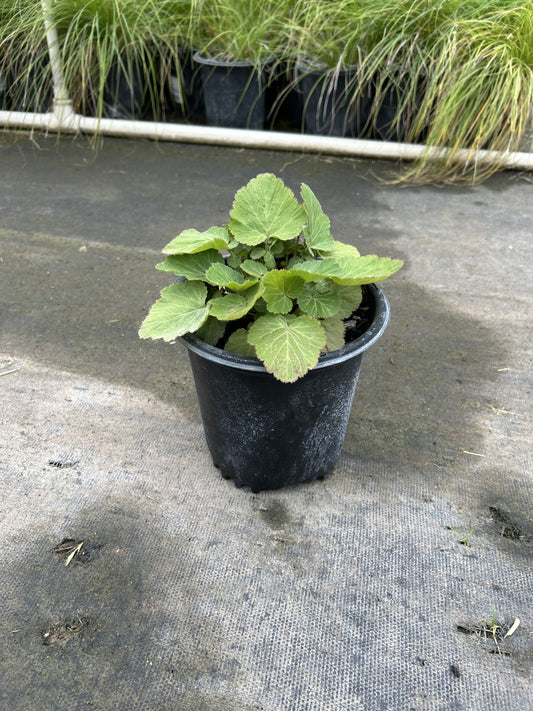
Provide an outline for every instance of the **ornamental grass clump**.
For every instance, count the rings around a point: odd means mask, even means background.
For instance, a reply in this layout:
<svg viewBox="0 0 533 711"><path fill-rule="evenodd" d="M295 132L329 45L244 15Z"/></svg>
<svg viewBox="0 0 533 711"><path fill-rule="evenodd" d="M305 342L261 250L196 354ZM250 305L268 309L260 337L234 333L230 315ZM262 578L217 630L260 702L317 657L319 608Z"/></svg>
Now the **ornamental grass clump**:
<svg viewBox="0 0 533 711"><path fill-rule="evenodd" d="M361 19L364 15L363 7L354 0L298 0L290 14L289 21L285 29L290 56L300 64L313 69L339 70L343 68L354 67L361 63L361 49L360 40L362 32Z"/></svg>
<svg viewBox="0 0 533 711"><path fill-rule="evenodd" d="M435 163L419 162L406 175L414 181L437 175L441 179L476 181L486 178L502 165L508 152L517 151L533 124L533 1L522 4L508 2L484 15L470 18L456 23L451 33L454 62L446 61L444 53L438 68L436 62L427 88L424 110L432 112L427 141L429 145L447 148L442 160ZM483 162L475 152L478 148L493 151L489 161ZM466 158L461 153L465 149L469 150Z"/></svg>
<svg viewBox="0 0 533 711"><path fill-rule="evenodd" d="M49 23L58 31L63 77L76 111L101 117L104 113L107 94L115 100L119 83L118 76L123 75L132 93L135 82L141 83L142 102L156 115L161 99L161 89L168 77L173 62L178 63L176 47L181 28L186 26L189 11L187 3L150 0L55 0L49 7ZM133 114L139 112L132 98L124 108ZM168 29L172 22L173 33Z"/></svg>
<svg viewBox="0 0 533 711"><path fill-rule="evenodd" d="M441 160L426 154L403 173L403 179L418 182L437 180L472 182L486 178L503 164L508 152L518 150L532 125L533 113L533 2L529 0L435 0L382 0L362 6L360 46L363 63L359 73L362 83L372 81L376 87L375 110L379 110L381 96L392 83L396 88L398 103L394 125L404 124L406 141L423 141L429 146L443 148ZM477 153L480 148L494 151L487 161Z"/></svg>
<svg viewBox="0 0 533 711"><path fill-rule="evenodd" d="M139 331L140 337L170 341L191 332L209 344L238 354L260 358L269 373L284 382L294 382L317 364L320 354L342 348L345 343L345 322L361 304L363 285L384 280L401 268L402 261L370 255L361 256L356 248L335 240L330 232L330 222L309 186L302 184L299 201L277 176L268 173L258 175L236 193L228 224L203 231L185 229L163 249L166 259L156 268L172 273L182 279L162 290L160 299L152 306Z"/></svg>
<svg viewBox="0 0 533 711"><path fill-rule="evenodd" d="M49 59L43 10L41 0L0 0L0 79L6 94L6 108L23 111L46 111L50 109L52 94L52 76Z"/></svg>
<svg viewBox="0 0 533 711"><path fill-rule="evenodd" d="M225 62L236 62L245 61L260 67L266 60L271 64L276 62L285 49L285 35L284 30L293 0L264 0L259 3L254 0L203 0L199 5L197 19L189 39L190 44L204 57Z"/></svg>

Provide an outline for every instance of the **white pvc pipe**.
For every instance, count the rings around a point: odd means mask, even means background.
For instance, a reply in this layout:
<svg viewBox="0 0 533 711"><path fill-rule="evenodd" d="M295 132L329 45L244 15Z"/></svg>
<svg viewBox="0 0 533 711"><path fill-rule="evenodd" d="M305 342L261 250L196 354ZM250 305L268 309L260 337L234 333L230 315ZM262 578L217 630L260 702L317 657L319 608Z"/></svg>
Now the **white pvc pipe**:
<svg viewBox="0 0 533 711"><path fill-rule="evenodd" d="M0 124L4 126L57 132L99 134L191 143L327 154L355 157L414 160L424 157L430 159L441 159L448 153L447 149L431 147L425 145L301 134L269 131L249 130L170 123L87 117L74 113L70 107L70 102L54 102L54 112L41 114L20 112L0 111ZM501 168L524 170L533 170L533 153L523 152L511 152L504 154L500 152L484 150L471 151L465 150L456 151L453 158L459 162L467 160L479 164L493 164Z"/></svg>
<svg viewBox="0 0 533 711"><path fill-rule="evenodd" d="M448 149L429 147L425 145L269 131L250 130L157 122L87 117L74 112L64 84L57 32L49 21L49 0L42 0L54 85L53 112L43 114L35 113L0 111L0 125L58 132L99 134L205 144L329 154L356 157L415 160L422 158L441 159L449 153ZM500 168L533 170L533 153L521 152L504 153L485 150L470 151L465 149L456 152L453 158L459 162L496 165Z"/></svg>

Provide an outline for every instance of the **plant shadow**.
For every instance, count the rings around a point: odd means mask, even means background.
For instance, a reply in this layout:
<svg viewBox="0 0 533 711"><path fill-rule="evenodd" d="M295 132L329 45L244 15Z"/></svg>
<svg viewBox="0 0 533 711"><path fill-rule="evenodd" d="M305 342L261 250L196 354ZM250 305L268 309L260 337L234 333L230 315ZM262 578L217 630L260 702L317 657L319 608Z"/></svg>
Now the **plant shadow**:
<svg viewBox="0 0 533 711"><path fill-rule="evenodd" d="M476 451L481 447L485 434L480 414L487 405L486 384L497 380L497 370L505 365L510 356L495 333L484 320L473 318L445 305L443 301L414 283L391 280L383 287L391 304L391 322L381 341L364 356L360 381L356 393L345 446L346 453L364 460L381 460L405 467L432 464L444 468L463 458L465 451Z"/></svg>

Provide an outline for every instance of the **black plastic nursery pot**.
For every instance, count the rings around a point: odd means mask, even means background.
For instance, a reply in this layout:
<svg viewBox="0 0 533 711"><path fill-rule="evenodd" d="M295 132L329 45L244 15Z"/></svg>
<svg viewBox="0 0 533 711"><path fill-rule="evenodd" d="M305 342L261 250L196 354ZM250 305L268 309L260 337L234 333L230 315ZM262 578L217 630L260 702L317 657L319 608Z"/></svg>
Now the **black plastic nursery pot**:
<svg viewBox="0 0 533 711"><path fill-rule="evenodd" d="M265 100L261 69L252 63L244 61L226 62L204 57L199 53L195 53L193 59L200 66L203 90L206 118L208 125L235 128L263 129L265 116Z"/></svg>
<svg viewBox="0 0 533 711"><path fill-rule="evenodd" d="M124 66L118 59L111 67L107 76L104 88L103 101L103 115L108 118L121 119L140 119L142 114L144 74L139 61L133 61Z"/></svg>
<svg viewBox="0 0 533 711"><path fill-rule="evenodd" d="M299 70L300 76L298 86L301 93L305 122L305 131L310 134L327 135L343 137L360 137L365 135L370 123L370 114L372 98L359 94L354 100L357 71L357 67L348 67L335 72L319 70L307 70L301 66Z"/></svg>
<svg viewBox="0 0 533 711"><path fill-rule="evenodd" d="M301 90L298 86L294 76L294 69L286 63L278 63L269 67L269 79L265 91L265 103L266 119L268 123L268 128L278 131L284 131L301 132L303 128L303 106Z"/></svg>
<svg viewBox="0 0 533 711"><path fill-rule="evenodd" d="M183 116L192 121L201 122L205 122L205 109L203 85L199 65L194 63L193 56L194 53L190 50L183 50L180 55L179 73L173 73L171 77L171 96L174 105L179 107L183 114Z"/></svg>
<svg viewBox="0 0 533 711"><path fill-rule="evenodd" d="M402 107L405 97L406 89L400 80L395 82L391 79L376 89L376 98L378 106L373 125L376 137L381 140L397 142L424 142L427 137L427 124L419 128L416 135L412 135L414 117L412 108ZM426 78L423 74L417 81L417 93L416 102L420 105L423 100L425 90Z"/></svg>
<svg viewBox="0 0 533 711"><path fill-rule="evenodd" d="M5 103L5 79L4 75L0 70L0 110L4 110Z"/></svg>
<svg viewBox="0 0 533 711"><path fill-rule="evenodd" d="M371 317L369 328L359 337L338 350L321 356L317 365L304 376L293 383L282 383L269 374L258 359L237 355L209 345L189 333L181 339L188 349L208 446L215 464L225 479L233 479L236 485L250 487L253 492L276 489L325 477L331 474L340 456L360 370L363 353L381 337L388 323L390 311L387 299L375 285L368 285Z"/></svg>
<svg viewBox="0 0 533 711"><path fill-rule="evenodd" d="M2 84L2 90L0 99L2 108L11 111L26 111L44 113L51 111L53 99L52 76L47 53L41 56L28 58L23 53L13 61L9 62L3 71L0 80Z"/></svg>
<svg viewBox="0 0 533 711"><path fill-rule="evenodd" d="M407 129L405 116L397 116L402 96L402 90L398 85L391 84L384 90L381 103L377 112L375 127L377 137L382 140L400 142L405 140Z"/></svg>

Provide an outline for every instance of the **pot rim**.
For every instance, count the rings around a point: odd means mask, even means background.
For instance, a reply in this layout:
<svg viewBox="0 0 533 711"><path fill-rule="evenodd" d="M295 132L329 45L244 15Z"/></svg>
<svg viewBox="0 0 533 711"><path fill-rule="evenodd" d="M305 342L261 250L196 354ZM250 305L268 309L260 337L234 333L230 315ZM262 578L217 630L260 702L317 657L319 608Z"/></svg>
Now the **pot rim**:
<svg viewBox="0 0 533 711"><path fill-rule="evenodd" d="M339 67L335 66L332 67L326 64L318 65L301 59L296 62L296 69L300 76L310 75L319 76L327 75L350 76L356 75L359 69L359 65L343 65Z"/></svg>
<svg viewBox="0 0 533 711"><path fill-rule="evenodd" d="M218 67L239 68L237 67L252 68L262 66L265 62L256 63L248 60L224 60L202 55L200 51L198 51L193 54L193 60L200 64L202 64L214 67Z"/></svg>
<svg viewBox="0 0 533 711"><path fill-rule="evenodd" d="M360 355L378 340L386 329L390 319L390 305L384 293L374 284L367 284L374 298L375 311L374 318L368 329L359 337L337 350L321 355L317 364L311 371L337 364ZM232 368L245 371L268 372L264 366L258 358L249 356L244 356L212 346L198 338L194 333L189 333L179 338L188 349L210 361Z"/></svg>

